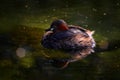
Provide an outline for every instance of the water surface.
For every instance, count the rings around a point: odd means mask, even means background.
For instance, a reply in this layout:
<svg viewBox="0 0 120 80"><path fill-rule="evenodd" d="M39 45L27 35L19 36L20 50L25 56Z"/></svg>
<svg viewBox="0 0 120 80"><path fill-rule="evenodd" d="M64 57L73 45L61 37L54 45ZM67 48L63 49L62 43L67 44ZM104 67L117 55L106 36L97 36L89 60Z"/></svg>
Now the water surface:
<svg viewBox="0 0 120 80"><path fill-rule="evenodd" d="M0 3L1 4L0 13L0 33L1 31L0 38L0 45L1 43L0 50L0 80L55 80L62 80L60 79L69 80L81 80L119 80L120 68L120 34L119 24L120 18L120 2L116 0L110 0L112 1L106 0L98 1L92 0L91 2L89 1L75 0L77 1L69 0L63 1L65 0L57 1L53 0L47 1L49 0L44 1L38 0L26 0L26 2L22 0L10 1L5 0ZM63 19L69 24L78 25L91 30L95 30L95 34L94 37L97 43L96 52L79 61L72 63L62 70L53 66L53 64L51 64L51 59L54 58L61 59L70 57L69 55L63 52L59 51L49 50L44 48L40 45L40 41L45 29L49 27L51 22L55 19Z"/></svg>

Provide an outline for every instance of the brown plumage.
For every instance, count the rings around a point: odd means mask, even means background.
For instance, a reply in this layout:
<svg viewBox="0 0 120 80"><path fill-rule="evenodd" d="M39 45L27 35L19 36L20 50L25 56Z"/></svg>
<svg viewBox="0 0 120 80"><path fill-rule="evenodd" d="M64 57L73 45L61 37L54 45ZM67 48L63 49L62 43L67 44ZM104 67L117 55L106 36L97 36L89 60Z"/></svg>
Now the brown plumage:
<svg viewBox="0 0 120 80"><path fill-rule="evenodd" d="M49 29L48 28L43 36L41 44L46 48L53 49L63 50L71 54L72 55L72 59L68 61L70 62L75 61L73 60L77 59L75 60L80 59L87 56L88 55L92 52L94 52L93 48L95 47L95 42L93 37L92 36L94 33L94 31L91 31L78 26L71 25L67 25L67 23L65 21L61 20L57 20L53 21Z"/></svg>

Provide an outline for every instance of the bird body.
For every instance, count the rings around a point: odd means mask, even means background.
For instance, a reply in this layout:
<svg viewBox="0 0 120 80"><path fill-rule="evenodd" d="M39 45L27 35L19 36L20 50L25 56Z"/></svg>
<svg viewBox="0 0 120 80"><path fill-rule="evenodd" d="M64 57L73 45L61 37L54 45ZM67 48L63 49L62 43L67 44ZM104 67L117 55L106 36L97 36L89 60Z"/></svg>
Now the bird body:
<svg viewBox="0 0 120 80"><path fill-rule="evenodd" d="M95 46L96 43L95 42L93 37L92 36L94 33L94 31L91 31L78 26L71 25L67 25L66 22L65 22L62 20L56 20L58 21L53 21L53 23L52 23L50 28L46 30L45 34L43 36L41 43L43 46L44 47L50 49L62 50L67 52L71 54L74 59L80 59L87 56L88 55L93 52L95 51L93 50Z"/></svg>
<svg viewBox="0 0 120 80"><path fill-rule="evenodd" d="M55 49L70 50L75 50L90 47L88 48L92 48L91 49L95 47L95 42L93 38L92 37L93 32L88 30L84 30L77 26L78 27L74 26L69 26L69 29L68 30L55 33L48 31L47 31L42 40L42 45L46 48Z"/></svg>

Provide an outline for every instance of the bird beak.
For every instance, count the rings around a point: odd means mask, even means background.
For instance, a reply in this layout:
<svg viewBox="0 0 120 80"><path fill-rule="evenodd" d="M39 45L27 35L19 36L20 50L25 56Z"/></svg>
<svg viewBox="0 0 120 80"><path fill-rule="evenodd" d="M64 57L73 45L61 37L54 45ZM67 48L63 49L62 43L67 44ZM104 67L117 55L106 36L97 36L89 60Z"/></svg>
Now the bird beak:
<svg viewBox="0 0 120 80"><path fill-rule="evenodd" d="M53 28L49 28L44 31L53 31L55 29Z"/></svg>

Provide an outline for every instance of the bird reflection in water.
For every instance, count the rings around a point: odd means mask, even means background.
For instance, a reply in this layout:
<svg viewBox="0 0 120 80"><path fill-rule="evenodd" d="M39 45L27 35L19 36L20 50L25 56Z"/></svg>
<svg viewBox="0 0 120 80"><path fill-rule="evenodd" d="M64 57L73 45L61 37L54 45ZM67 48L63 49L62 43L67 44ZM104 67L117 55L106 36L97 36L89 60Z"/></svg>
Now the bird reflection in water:
<svg viewBox="0 0 120 80"><path fill-rule="evenodd" d="M87 56L93 52L94 52L94 48L96 44L93 37L92 36L94 33L94 31L91 31L83 28L79 26L69 25L63 20L59 19L61 20L56 20L52 22L50 28L46 29L46 30L42 38L41 44L44 45L42 46L49 49L62 50L68 53L72 56L72 58L63 60L54 59L52 63L54 64L52 65L61 65L62 67L63 68L67 66L68 64L68 63L76 61L81 59Z"/></svg>

